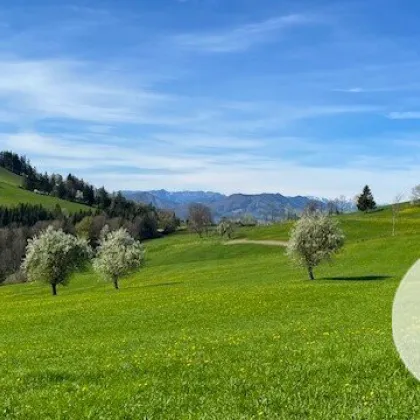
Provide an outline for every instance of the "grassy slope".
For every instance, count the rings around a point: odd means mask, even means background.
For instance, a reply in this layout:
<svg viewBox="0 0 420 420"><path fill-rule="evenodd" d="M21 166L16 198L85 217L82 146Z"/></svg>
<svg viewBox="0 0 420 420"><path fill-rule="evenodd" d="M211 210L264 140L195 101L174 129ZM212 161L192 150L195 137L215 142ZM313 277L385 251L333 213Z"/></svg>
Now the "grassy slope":
<svg viewBox="0 0 420 420"><path fill-rule="evenodd" d="M97 419L252 419L408 419L420 417L420 386L403 367L393 346L391 327L391 311L393 296L402 276L420 255L420 212L408 208L402 212L397 237L390 237L389 210L367 215L347 216L341 220L350 240L334 265L317 269L318 282L307 281L304 272L289 266L282 248L253 245L224 246L214 239L200 239L184 234L148 242L148 267L123 282L121 292L114 292L110 285L101 283L90 273L76 276L68 287L59 289L60 296L52 298L44 285L14 285L0 288L0 299L3 311L0 320L0 393L0 411L6 419L88 418ZM253 238L286 239L287 225L247 230L240 234ZM376 276L378 280L362 281L365 276Z"/></svg>
<svg viewBox="0 0 420 420"><path fill-rule="evenodd" d="M58 204L64 209L66 209L70 212L76 212L80 210L89 210L87 206L63 200L53 197L40 195L18 188L21 184L21 177L18 176L0 167L0 205L5 206L15 206L21 203L27 203L35 205L40 204L47 208L52 209Z"/></svg>

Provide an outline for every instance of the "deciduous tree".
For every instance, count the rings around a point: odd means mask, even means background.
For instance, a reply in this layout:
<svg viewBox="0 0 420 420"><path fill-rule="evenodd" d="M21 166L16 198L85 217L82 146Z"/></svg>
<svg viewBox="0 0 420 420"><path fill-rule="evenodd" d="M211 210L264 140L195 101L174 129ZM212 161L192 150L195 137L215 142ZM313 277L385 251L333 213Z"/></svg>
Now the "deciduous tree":
<svg viewBox="0 0 420 420"><path fill-rule="evenodd" d="M401 201L404 195L400 193L395 196L393 203L391 207L392 209L392 236L395 236L396 230L396 222L398 218L400 211L400 207Z"/></svg>
<svg viewBox="0 0 420 420"><path fill-rule="evenodd" d="M226 218L223 218L220 222L217 227L217 231L221 237L226 237L229 239L231 239L234 232L234 225L232 221Z"/></svg>
<svg viewBox="0 0 420 420"><path fill-rule="evenodd" d="M291 233L287 249L287 254L300 265L306 268L311 280L315 279L313 271L320 263L331 258L344 245L344 235L336 220L328 216L317 213L310 215L304 215L295 225Z"/></svg>
<svg viewBox="0 0 420 420"><path fill-rule="evenodd" d="M412 204L419 205L420 203L420 184L412 188L412 194L411 198Z"/></svg>
<svg viewBox="0 0 420 420"><path fill-rule="evenodd" d="M203 233L208 231L209 226L211 226L212 222L212 217L210 208L204 205L205 204L196 203L189 206L188 219L188 225L191 230L195 232L202 238Z"/></svg>
<svg viewBox="0 0 420 420"><path fill-rule="evenodd" d="M57 295L57 285L62 284L67 284L70 276L73 271L79 268L89 259L91 250L86 240L64 233L63 230L56 230L52 227L48 227L44 232L28 241L26 255L22 267L29 281L44 281L51 286L53 295Z"/></svg>
<svg viewBox="0 0 420 420"><path fill-rule="evenodd" d="M137 241L128 233L126 229L122 228L116 231L105 233L100 241L96 256L93 261L93 267L105 280L112 281L115 289L119 289L119 279L138 269L144 261L145 253L143 245Z"/></svg>

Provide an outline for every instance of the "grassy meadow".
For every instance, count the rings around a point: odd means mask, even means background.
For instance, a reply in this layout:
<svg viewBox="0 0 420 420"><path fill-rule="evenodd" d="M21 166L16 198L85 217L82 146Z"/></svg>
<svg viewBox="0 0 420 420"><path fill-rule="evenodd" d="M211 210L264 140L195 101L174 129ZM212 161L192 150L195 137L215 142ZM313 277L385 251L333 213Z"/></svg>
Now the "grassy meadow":
<svg viewBox="0 0 420 420"><path fill-rule="evenodd" d="M58 203L63 209L67 209L71 213L80 211L81 210L89 210L88 206L59 199L55 197L41 195L19 188L22 182L21 177L10 172L0 167L0 206L16 206L22 203L26 203L34 205L41 205L49 209L54 209Z"/></svg>
<svg viewBox="0 0 420 420"><path fill-rule="evenodd" d="M122 281L119 293L89 272L75 275L69 286L58 288L59 296L52 298L48 285L38 284L9 285L0 288L1 315L0 322L0 419L242 419L420 419L420 384L407 372L394 349L391 327L392 299L403 275L420 256L420 210L406 205L401 212L395 237L391 237L391 214L389 209L365 215L358 214L339 217L349 241L333 265L325 265L315 270L316 282L307 280L305 271L291 266L282 247L241 244L226 246L216 237L200 239L196 236L183 233L147 242L147 265L139 272ZM251 239L287 239L290 224L242 229L236 236Z"/></svg>

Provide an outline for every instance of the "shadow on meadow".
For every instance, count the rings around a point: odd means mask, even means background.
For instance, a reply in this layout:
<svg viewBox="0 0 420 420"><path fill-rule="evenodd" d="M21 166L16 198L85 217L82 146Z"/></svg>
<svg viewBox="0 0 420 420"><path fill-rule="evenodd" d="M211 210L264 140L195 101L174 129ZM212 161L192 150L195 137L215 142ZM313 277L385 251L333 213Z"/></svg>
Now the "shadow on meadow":
<svg viewBox="0 0 420 420"><path fill-rule="evenodd" d="M104 378L104 376L99 374L92 374L82 373L78 374L60 370L46 370L42 372L38 371L24 374L22 383L33 388L38 387L43 387L47 385L53 384L68 383L77 383L82 380L91 383L96 383Z"/></svg>
<svg viewBox="0 0 420 420"><path fill-rule="evenodd" d="M325 277L321 279L324 280L345 281L377 281L384 280L392 278L392 276L388 275L367 275L365 276L345 276Z"/></svg>

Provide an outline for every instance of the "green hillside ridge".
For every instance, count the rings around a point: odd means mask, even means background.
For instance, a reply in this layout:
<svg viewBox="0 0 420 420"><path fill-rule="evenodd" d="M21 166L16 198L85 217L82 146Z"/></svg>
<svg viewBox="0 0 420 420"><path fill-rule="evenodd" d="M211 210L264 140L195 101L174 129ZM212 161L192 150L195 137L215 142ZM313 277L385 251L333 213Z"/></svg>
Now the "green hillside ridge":
<svg viewBox="0 0 420 420"><path fill-rule="evenodd" d="M337 419L399 419L420 418L420 385L405 369L393 345L391 315L393 298L400 281L408 269L420 256L420 208L404 205L397 226L397 236L391 237L391 211L387 209L369 214L353 214L338 217L349 240L333 265L323 265L316 270L317 281L306 280L306 272L291 265L286 257L284 248L255 245L226 246L216 237L200 239L195 235L183 233L147 242L147 264L141 271L122 281L120 293L90 272L75 275L69 286L60 288L58 298L51 297L49 287L41 284L25 284L0 287L0 300L3 311L0 320L0 393L0 411L5 419L73 418L139 419ZM290 223L240 230L237 237L287 240Z"/></svg>
<svg viewBox="0 0 420 420"><path fill-rule="evenodd" d="M386 238L390 236L392 231L392 210L390 206L383 206L374 211L366 213L356 212L344 215L339 217L342 227L346 231L348 240L357 241L376 238ZM287 240L289 235L289 231L294 222L283 223L242 229L238 236L244 238L266 240L274 239L281 240ZM420 207L411 205L410 203L401 203L399 213L396 224L396 236L415 234L419 234L420 218Z"/></svg>
<svg viewBox="0 0 420 420"><path fill-rule="evenodd" d="M11 172L1 167L0 168L0 181L1 183L5 183L13 186L18 187L22 185L22 177Z"/></svg>
<svg viewBox="0 0 420 420"><path fill-rule="evenodd" d="M21 188L22 180L20 176L14 174L3 168L0 168L0 206L17 206L18 204L25 203L35 205L41 205L49 209L53 209L58 204L64 209L66 209L72 213L82 210L86 211L90 209L88 206L63 200L50 196L45 196L28 191Z"/></svg>

